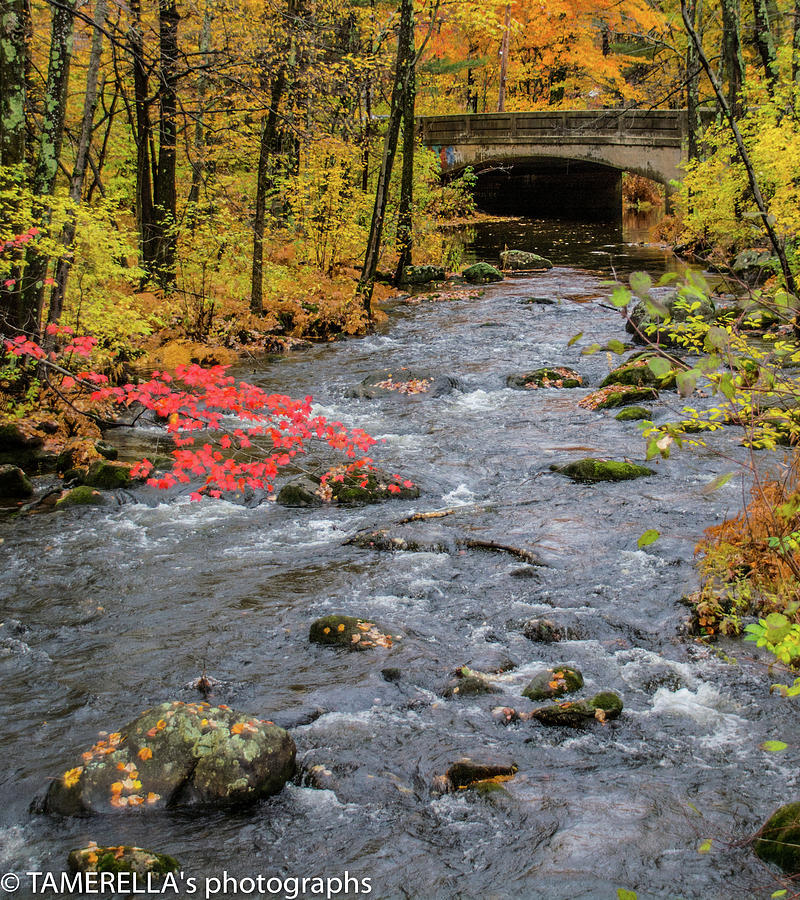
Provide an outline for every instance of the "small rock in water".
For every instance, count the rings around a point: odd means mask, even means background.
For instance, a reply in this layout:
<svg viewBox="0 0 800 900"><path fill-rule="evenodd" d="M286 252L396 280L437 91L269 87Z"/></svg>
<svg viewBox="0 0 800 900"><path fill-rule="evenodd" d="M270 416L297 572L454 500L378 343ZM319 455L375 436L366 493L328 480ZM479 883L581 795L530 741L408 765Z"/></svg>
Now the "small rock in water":
<svg viewBox="0 0 800 900"><path fill-rule="evenodd" d="M479 782L484 782L490 779L498 781L507 780L513 777L518 770L518 766L511 760L499 760L481 761L468 757L463 757L450 766L445 775L436 776L433 780L432 790L437 793L444 793L467 788Z"/></svg>
<svg viewBox="0 0 800 900"><path fill-rule="evenodd" d="M484 284L492 282L498 282L503 280L503 276L501 272L493 266L484 262L480 262L472 265L463 270L462 275L467 282L474 284Z"/></svg>
<svg viewBox="0 0 800 900"><path fill-rule="evenodd" d="M55 505L57 509L61 509L74 506L100 505L106 505L107 501L103 494L88 485L80 485L64 493L58 500Z"/></svg>
<svg viewBox="0 0 800 900"><path fill-rule="evenodd" d="M309 640L313 643L341 647L351 650L365 650L380 646L387 648L391 647L394 641L402 639L400 635L390 635L383 627L364 619L346 615L332 614L316 620L310 625Z"/></svg>
<svg viewBox="0 0 800 900"><path fill-rule="evenodd" d="M97 460L90 465L84 482L92 487L108 490L127 487L130 483L130 467L123 464L114 463L106 460Z"/></svg>
<svg viewBox="0 0 800 900"><path fill-rule="evenodd" d="M562 366L547 366L518 375L509 375L506 380L507 387L518 390L535 390L541 388L572 388L581 387L583 380L579 373L572 369Z"/></svg>
<svg viewBox="0 0 800 900"><path fill-rule="evenodd" d="M472 670L465 666L461 666L455 673L455 679L448 683L443 693L444 697L453 698L471 696L477 696L492 693L498 693L499 689L482 673Z"/></svg>
<svg viewBox="0 0 800 900"><path fill-rule="evenodd" d="M549 619L540 618L536 618L527 621L522 626L521 630L523 635L531 641L544 643L559 642L568 637L567 631Z"/></svg>
<svg viewBox="0 0 800 900"><path fill-rule="evenodd" d="M405 266L402 275L402 283L406 284L419 285L427 284L433 281L443 281L446 277L446 272L443 267L432 265L420 265L418 266Z"/></svg>
<svg viewBox="0 0 800 900"><path fill-rule="evenodd" d="M623 707L622 700L615 693L606 691L597 694L589 700L568 701L537 708L526 714L522 714L521 718L533 718L546 725L578 727L592 720L603 722L616 718L621 714Z"/></svg>
<svg viewBox="0 0 800 900"><path fill-rule="evenodd" d="M521 694L534 701L551 699L580 690L584 683L582 675L579 670L566 666L554 666L536 673Z"/></svg>
<svg viewBox="0 0 800 900"><path fill-rule="evenodd" d="M640 406L631 406L621 410L614 418L618 421L629 421L650 420L652 416L652 412L644 407Z"/></svg>
<svg viewBox="0 0 800 900"><path fill-rule="evenodd" d="M91 841L85 848L71 851L67 863L69 871L74 874L79 872L86 873L91 872L134 873L141 877L150 876L152 880L157 880L168 873L180 871L181 866L177 860L165 854L157 853L134 846L121 846L101 847Z"/></svg>

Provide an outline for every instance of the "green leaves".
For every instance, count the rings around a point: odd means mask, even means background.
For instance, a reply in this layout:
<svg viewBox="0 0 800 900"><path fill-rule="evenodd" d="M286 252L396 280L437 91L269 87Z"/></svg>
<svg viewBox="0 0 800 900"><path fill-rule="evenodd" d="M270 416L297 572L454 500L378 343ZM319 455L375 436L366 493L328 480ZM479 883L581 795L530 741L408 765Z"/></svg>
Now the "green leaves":
<svg viewBox="0 0 800 900"><path fill-rule="evenodd" d="M627 306L631 299L631 293L623 285L617 285L613 291L610 299L613 305L618 308L622 308Z"/></svg>
<svg viewBox="0 0 800 900"><path fill-rule="evenodd" d="M702 488L702 495L709 495L722 487L729 482L733 475L733 472L729 472L718 476L708 483Z"/></svg>
<svg viewBox="0 0 800 900"><path fill-rule="evenodd" d="M660 538L660 532L654 529L648 529L637 539L637 546L641 549L652 544Z"/></svg>
<svg viewBox="0 0 800 900"><path fill-rule="evenodd" d="M618 355L623 354L626 350L625 345L621 342L617 340L609 340L606 346L606 349Z"/></svg>
<svg viewBox="0 0 800 900"><path fill-rule="evenodd" d="M629 281L631 289L640 299L645 300L649 298L649 291L652 286L652 281L649 275L644 272L635 272L630 275Z"/></svg>
<svg viewBox="0 0 800 900"><path fill-rule="evenodd" d="M568 342L566 347L571 347L580 340L583 336L583 331L572 336Z"/></svg>
<svg viewBox="0 0 800 900"><path fill-rule="evenodd" d="M760 744L760 749L770 752L780 752L788 748L788 744L779 740L768 740Z"/></svg>
<svg viewBox="0 0 800 900"><path fill-rule="evenodd" d="M672 367L669 361L661 357L655 357L647 360L647 366L654 375L659 378L662 378L666 376L672 371Z"/></svg>
<svg viewBox="0 0 800 900"><path fill-rule="evenodd" d="M704 839L698 847L697 852L701 854L705 854L711 851L712 845L712 839Z"/></svg>
<svg viewBox="0 0 800 900"><path fill-rule="evenodd" d="M681 372L676 375L676 384L679 395L684 398L690 396L696 388L697 380L697 375L692 370L685 372Z"/></svg>
<svg viewBox="0 0 800 900"><path fill-rule="evenodd" d="M636 892L621 888L617 888L617 896L618 900L637 900L638 896Z"/></svg>

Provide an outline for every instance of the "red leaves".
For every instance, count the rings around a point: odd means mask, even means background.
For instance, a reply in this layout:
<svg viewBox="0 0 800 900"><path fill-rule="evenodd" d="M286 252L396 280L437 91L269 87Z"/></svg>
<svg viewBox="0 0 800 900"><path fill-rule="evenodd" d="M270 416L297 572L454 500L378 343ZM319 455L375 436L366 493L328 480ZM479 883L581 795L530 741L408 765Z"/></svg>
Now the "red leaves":
<svg viewBox="0 0 800 900"><path fill-rule="evenodd" d="M355 461L342 468L347 472L372 469L371 460L363 455L376 441L361 429L348 430L341 422L328 422L324 417L311 415L312 397L298 401L284 395L268 393L256 385L234 379L222 365L205 368L194 364L177 367L173 375L155 370L149 380L137 384L109 385L107 376L88 369L62 378L62 388L87 390L91 402L128 409L139 406L166 420L165 429L174 437L173 464L171 472L152 478L153 464L146 458L132 467L132 476L147 478L149 484L163 490L201 478L204 484L189 495L193 501L207 495L218 498L225 492L239 492L247 488L272 490L272 483L280 468L288 465L297 454L305 452L308 442L320 439ZM69 343L55 356L61 368L70 366L67 355L89 357L97 342L92 336L76 336L68 326L50 326L47 334L67 336ZM22 335L4 343L9 353L43 360L47 356L40 346ZM199 432L207 438L200 446L195 442ZM234 458L222 451L237 451ZM238 420L233 428L228 425L231 419ZM258 448L266 442L271 449ZM394 484L393 494L401 490Z"/></svg>

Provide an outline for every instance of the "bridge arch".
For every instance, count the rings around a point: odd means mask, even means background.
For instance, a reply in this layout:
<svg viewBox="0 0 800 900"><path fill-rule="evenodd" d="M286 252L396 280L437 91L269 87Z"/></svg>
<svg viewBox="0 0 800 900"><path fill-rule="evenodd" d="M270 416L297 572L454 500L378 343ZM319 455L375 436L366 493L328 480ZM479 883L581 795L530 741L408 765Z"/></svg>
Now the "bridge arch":
<svg viewBox="0 0 800 900"><path fill-rule="evenodd" d="M422 141L439 155L444 177L456 175L469 165L479 174L478 197L484 207L500 207L499 199L506 198L506 212L520 206L535 214L557 212L565 215L584 214L596 217L618 215L621 210L621 172L628 171L667 185L682 177L681 163L685 157L686 113L680 110L586 110L576 111L480 114L420 118ZM555 196L554 209L549 209L548 194Z"/></svg>

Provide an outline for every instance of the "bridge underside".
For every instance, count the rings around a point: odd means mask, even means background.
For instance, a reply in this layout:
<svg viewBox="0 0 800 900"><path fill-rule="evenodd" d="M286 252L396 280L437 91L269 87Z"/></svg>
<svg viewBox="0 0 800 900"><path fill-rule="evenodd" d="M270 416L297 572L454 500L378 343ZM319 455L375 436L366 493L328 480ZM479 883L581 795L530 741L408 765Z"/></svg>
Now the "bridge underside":
<svg viewBox="0 0 800 900"><path fill-rule="evenodd" d="M487 212L503 215L517 215L596 220L617 219L622 213L622 173L619 169L584 161L550 157L540 157L527 160L517 160L508 164L489 165L478 174L475 196L479 208Z"/></svg>

